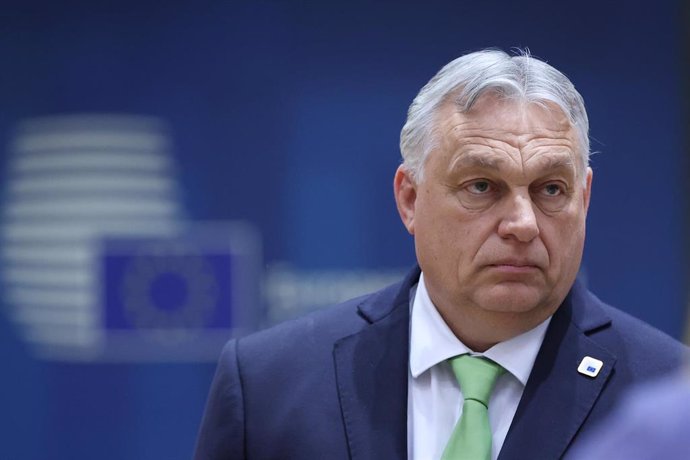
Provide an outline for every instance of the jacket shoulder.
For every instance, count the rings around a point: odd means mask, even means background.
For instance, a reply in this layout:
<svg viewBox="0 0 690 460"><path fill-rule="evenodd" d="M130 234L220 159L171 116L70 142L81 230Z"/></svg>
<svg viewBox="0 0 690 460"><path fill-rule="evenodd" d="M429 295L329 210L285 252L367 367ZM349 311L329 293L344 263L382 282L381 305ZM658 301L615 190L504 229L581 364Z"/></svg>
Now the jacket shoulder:
<svg viewBox="0 0 690 460"><path fill-rule="evenodd" d="M655 373L664 373L678 368L688 356L688 347L672 337L637 318L619 309L604 303L595 296L591 295L592 300L596 305L611 321L607 326L589 333L590 338L617 356L619 371L629 372L632 377L648 378L653 377Z"/></svg>

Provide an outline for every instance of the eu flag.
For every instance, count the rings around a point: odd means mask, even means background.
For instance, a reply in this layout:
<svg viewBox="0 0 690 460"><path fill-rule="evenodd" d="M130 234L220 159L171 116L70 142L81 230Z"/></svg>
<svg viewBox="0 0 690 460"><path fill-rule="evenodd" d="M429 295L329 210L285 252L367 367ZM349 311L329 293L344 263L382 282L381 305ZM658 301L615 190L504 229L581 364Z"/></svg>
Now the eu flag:
<svg viewBox="0 0 690 460"><path fill-rule="evenodd" d="M258 301L258 238L246 238L246 232L239 239L236 232L197 232L165 238L122 238L105 240L101 252L101 289L103 300L103 327L106 339L105 354L115 359L207 359L215 359L221 346L228 338L250 332L255 329L262 316L262 309Z"/></svg>

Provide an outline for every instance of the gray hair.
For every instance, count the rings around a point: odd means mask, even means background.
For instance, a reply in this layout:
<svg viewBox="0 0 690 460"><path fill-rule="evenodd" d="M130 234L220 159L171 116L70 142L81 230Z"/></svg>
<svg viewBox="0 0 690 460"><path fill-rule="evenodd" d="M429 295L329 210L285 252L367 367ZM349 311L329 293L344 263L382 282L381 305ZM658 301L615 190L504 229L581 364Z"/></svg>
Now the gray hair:
<svg viewBox="0 0 690 460"><path fill-rule="evenodd" d="M421 89L409 108L406 122L401 132L400 145L404 166L417 181L421 179L425 162L430 152L439 146L435 137L436 117L439 107L451 96L461 114L469 111L480 96L490 90L504 97L537 104L554 103L566 114L578 138L581 158L580 171L584 172L589 162L589 140L588 136L589 122L582 98L568 78L555 68L523 51L518 55L512 56L501 50L489 49L464 55L447 64Z"/></svg>

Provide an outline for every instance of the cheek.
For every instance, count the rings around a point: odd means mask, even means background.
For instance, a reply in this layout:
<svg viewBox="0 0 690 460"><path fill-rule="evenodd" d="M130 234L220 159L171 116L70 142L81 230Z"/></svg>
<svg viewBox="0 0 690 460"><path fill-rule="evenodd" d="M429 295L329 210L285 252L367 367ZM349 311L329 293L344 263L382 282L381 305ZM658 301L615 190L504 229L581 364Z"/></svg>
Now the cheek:
<svg viewBox="0 0 690 460"><path fill-rule="evenodd" d="M432 215L427 215L425 220L421 221L422 225L417 227L416 242L419 260L423 259L428 263L433 263L443 270L448 275L460 264L462 265L471 249L475 236L471 226L467 225L455 216L448 213L440 213Z"/></svg>
<svg viewBox="0 0 690 460"><path fill-rule="evenodd" d="M554 220L546 222L541 229L541 238L547 250L552 265L560 266L572 264L577 264L581 256L584 240L584 223L578 216L563 220Z"/></svg>
<svg viewBox="0 0 690 460"><path fill-rule="evenodd" d="M430 190L426 189L420 194L415 219L415 235L417 248L420 255L428 260L443 261L443 265L447 268L455 267L459 264L464 266L476 254L492 232L495 225L494 218L490 215L468 211L462 207L456 197L438 190Z"/></svg>

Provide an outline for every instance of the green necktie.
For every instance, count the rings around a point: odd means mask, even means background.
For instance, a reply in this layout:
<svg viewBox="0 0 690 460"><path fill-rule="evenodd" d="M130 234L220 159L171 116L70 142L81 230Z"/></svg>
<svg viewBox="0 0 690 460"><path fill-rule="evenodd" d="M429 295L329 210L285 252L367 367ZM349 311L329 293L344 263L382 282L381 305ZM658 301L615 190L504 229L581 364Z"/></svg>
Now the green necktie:
<svg viewBox="0 0 690 460"><path fill-rule="evenodd" d="M461 355L450 359L451 366L458 382L464 398L462 414L446 446L442 456L442 460L490 460L492 447L492 436L488 413L488 403L495 383L499 375L504 372L503 368L494 362L484 358L467 355Z"/></svg>

